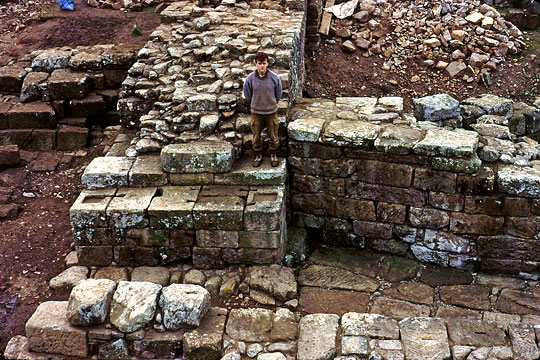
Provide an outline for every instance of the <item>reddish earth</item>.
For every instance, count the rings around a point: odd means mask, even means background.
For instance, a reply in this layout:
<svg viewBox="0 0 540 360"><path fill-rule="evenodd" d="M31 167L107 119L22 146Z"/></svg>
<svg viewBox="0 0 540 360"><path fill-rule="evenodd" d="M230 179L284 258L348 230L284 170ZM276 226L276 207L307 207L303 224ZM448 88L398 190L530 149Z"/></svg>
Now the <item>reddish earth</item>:
<svg viewBox="0 0 540 360"><path fill-rule="evenodd" d="M56 170L44 172L33 171L35 164L42 164L44 160L34 153L23 153L24 161L21 167L0 171L0 186L13 189L11 201L20 207L17 219L0 221L0 354L12 336L24 333L24 324L40 302L53 299L66 299L66 294L55 293L48 288L48 281L64 269L64 257L71 249L72 240L68 210L81 189L80 176L82 167L101 153L102 147L91 147L84 156L78 157L63 153L46 154L49 162L59 161ZM487 89L480 83L467 83L459 79L450 79L444 73L427 69L419 59L409 59L407 74L381 71L382 61L378 58L366 58L359 54L346 54L341 51L339 38L334 44L324 43L311 61L308 69L305 94L310 97L361 96L380 96L388 94L403 96L407 99L439 92L446 92L461 98L487 92L525 100L539 95L539 61L535 54L540 35L534 32L527 54L515 60L493 75L493 85ZM91 8L82 0L75 0L76 11L72 12L60 11L54 0L35 0L32 10L36 13L30 19L14 12L0 18L0 66L36 50L57 46L69 46L117 43L135 43L141 46L146 42L150 33L159 23L159 17L149 9L139 13L129 13ZM26 0L0 0L0 6L28 6ZM136 23L143 35L131 38L131 30ZM421 81L411 83L411 74L419 74ZM25 26L18 31L14 31L22 22ZM398 85L391 85L388 80L395 80Z"/></svg>

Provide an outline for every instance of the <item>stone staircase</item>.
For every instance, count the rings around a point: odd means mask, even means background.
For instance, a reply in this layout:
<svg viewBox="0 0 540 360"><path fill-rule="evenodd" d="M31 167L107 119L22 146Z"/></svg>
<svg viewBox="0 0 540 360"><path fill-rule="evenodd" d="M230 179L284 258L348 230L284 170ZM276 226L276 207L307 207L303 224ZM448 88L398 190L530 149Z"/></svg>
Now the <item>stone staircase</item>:
<svg viewBox="0 0 540 360"><path fill-rule="evenodd" d="M0 145L18 145L20 149L40 151L60 150L67 151L83 148L96 141L98 134L92 132L92 125L104 126L119 123L117 108L119 88L135 58L137 47L121 45L99 45L101 46L39 50L32 53L18 63L0 68Z"/></svg>

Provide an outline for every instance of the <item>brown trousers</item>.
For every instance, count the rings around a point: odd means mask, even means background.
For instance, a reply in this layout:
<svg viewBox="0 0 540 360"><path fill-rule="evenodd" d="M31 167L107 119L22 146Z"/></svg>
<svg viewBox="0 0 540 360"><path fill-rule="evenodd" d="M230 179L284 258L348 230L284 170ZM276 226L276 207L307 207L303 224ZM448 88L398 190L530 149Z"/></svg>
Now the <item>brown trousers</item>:
<svg viewBox="0 0 540 360"><path fill-rule="evenodd" d="M270 140L269 145L270 151L275 151L279 147L278 128L279 127L278 120L277 112L270 114L265 115L259 114L251 113L251 119L250 124L253 135L253 150L257 152L262 152L263 148L263 144L261 136L262 131L266 126Z"/></svg>

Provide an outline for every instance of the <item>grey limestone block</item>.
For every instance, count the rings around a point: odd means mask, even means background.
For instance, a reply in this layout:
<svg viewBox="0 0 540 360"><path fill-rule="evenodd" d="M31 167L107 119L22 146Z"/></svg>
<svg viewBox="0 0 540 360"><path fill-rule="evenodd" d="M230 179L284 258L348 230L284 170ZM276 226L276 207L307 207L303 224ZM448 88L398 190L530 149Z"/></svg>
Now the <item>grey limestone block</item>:
<svg viewBox="0 0 540 360"><path fill-rule="evenodd" d="M186 284L173 284L162 289L162 291L159 302L160 307L163 312L163 323L166 329L171 330L177 330L184 327L198 327L209 308L210 302L210 294L206 289L198 285Z"/></svg>
<svg viewBox="0 0 540 360"><path fill-rule="evenodd" d="M170 173L194 173L209 172L220 173L230 171L234 160L233 146L227 142L217 141L206 141L202 140L189 143L168 145L161 150L161 162L163 170Z"/></svg>
<svg viewBox="0 0 540 360"><path fill-rule="evenodd" d="M100 157L95 159L86 167L81 180L84 186L89 189L96 189L128 186L129 182L128 180L129 172L135 160L124 157Z"/></svg>

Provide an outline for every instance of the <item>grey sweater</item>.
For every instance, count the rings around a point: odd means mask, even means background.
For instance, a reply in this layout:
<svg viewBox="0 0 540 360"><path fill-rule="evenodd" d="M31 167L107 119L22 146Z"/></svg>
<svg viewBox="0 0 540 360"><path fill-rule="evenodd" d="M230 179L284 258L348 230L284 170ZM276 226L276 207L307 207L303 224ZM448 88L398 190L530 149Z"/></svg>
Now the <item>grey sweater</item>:
<svg viewBox="0 0 540 360"><path fill-rule="evenodd" d="M275 73L267 69L265 76L260 78L256 70L249 74L245 80L243 89L245 98L250 102L251 108L251 112L257 114L271 114L277 111L277 105L282 95L282 86L281 81Z"/></svg>

